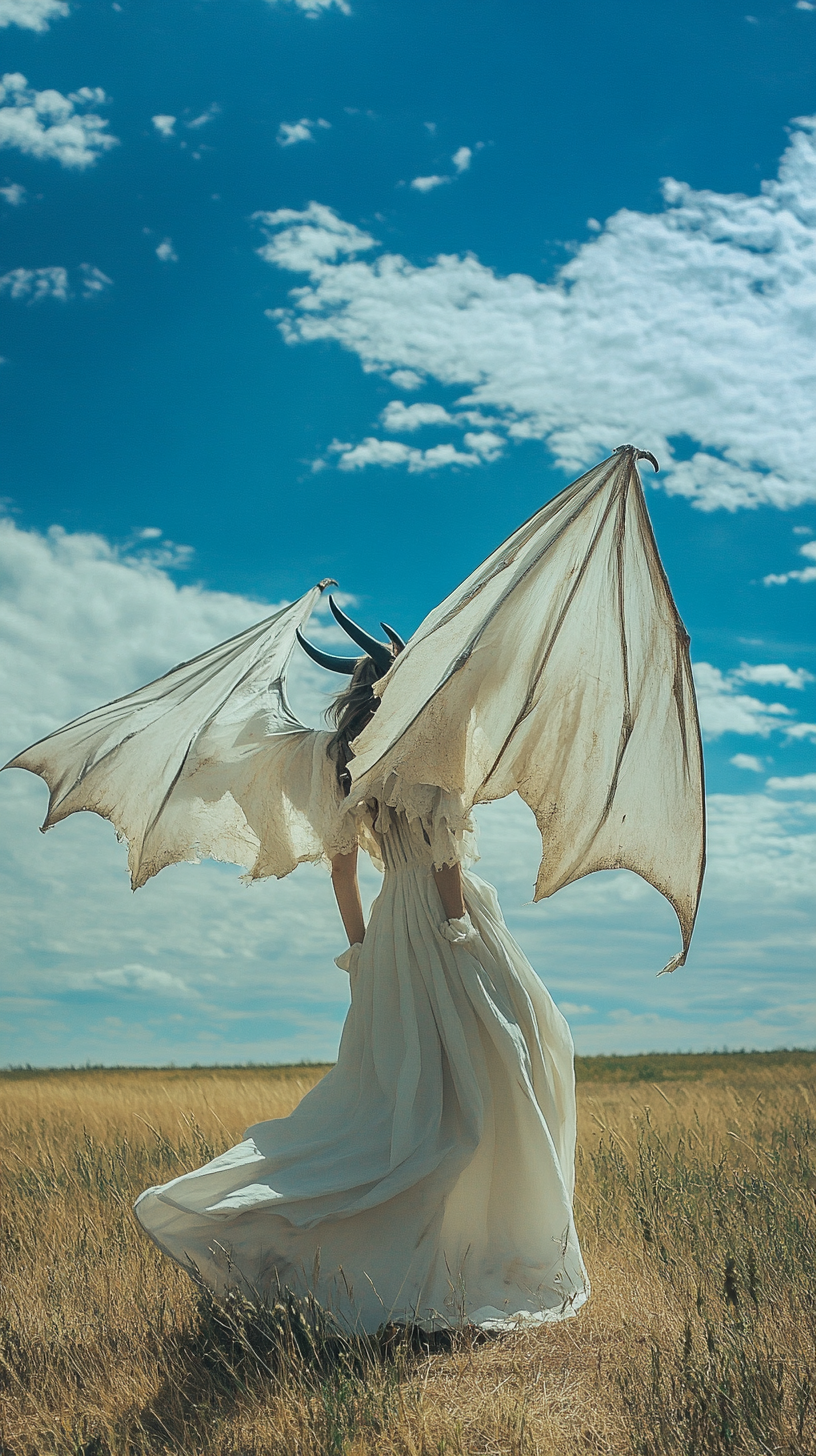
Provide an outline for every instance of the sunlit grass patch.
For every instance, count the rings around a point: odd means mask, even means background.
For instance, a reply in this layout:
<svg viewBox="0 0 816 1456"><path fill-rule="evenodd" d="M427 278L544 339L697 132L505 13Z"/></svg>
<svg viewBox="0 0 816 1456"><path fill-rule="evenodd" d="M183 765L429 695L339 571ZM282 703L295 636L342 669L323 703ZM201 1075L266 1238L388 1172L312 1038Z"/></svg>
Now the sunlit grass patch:
<svg viewBox="0 0 816 1456"><path fill-rule="evenodd" d="M141 1456L175 1452L190 1456L336 1456L476 1456L557 1456L588 1451L643 1456L722 1456L771 1452L799 1456L816 1451L813 1377L816 1342L814 1125L816 1053L585 1059L578 1064L580 1131L576 1215L594 1287L592 1300L575 1320L528 1334L434 1339L393 1329L359 1341L342 1336L319 1312L281 1293L264 1311L236 1299L220 1305L203 1294L142 1236L129 1211L136 1192L197 1165L234 1142L252 1121L287 1114L326 1069L319 1067L24 1072L0 1075L2 1170L0 1393L4 1451L15 1456Z"/></svg>

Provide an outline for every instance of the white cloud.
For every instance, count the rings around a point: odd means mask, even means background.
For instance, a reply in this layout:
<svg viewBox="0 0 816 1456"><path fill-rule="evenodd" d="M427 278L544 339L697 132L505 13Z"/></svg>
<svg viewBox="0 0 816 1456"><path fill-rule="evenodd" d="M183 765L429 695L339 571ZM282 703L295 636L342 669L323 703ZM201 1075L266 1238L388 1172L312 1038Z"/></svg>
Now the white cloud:
<svg viewBox="0 0 816 1456"><path fill-rule="evenodd" d="M273 212L256 212L252 217L270 232L269 241L256 251L268 263L298 272L320 272L343 256L369 250L377 245L375 240L352 224L347 223L327 206L312 201L304 212L284 208ZM288 319L288 310L269 310L267 314L283 323ZM274 231L279 228L285 229L281 234Z"/></svg>
<svg viewBox="0 0 816 1456"><path fill-rule="evenodd" d="M331 124L320 117L315 120L307 118L301 118L297 123L289 123L281 122L278 130L277 141L281 147L288 147L303 142L310 142L315 140L314 134L315 128L330 129Z"/></svg>
<svg viewBox="0 0 816 1456"><path fill-rule="evenodd" d="M751 683L763 686L780 686L794 690L803 690L806 684L814 681L813 675L804 668L792 669L783 663L749 665L744 663L728 675L734 682Z"/></svg>
<svg viewBox="0 0 816 1456"><path fill-rule="evenodd" d="M102 153L118 145L118 139L107 132L108 121L95 113L83 113L82 108L106 103L108 99L101 88L83 87L66 97L56 90L37 91L29 87L25 76L18 73L6 73L0 82L0 147L11 147L39 159L54 159L67 168L84 168L94 164Z"/></svg>
<svg viewBox="0 0 816 1456"><path fill-rule="evenodd" d="M800 722L798 723L785 725L785 734L787 739L791 741L808 741L816 743L816 723Z"/></svg>
<svg viewBox="0 0 816 1456"><path fill-rule="evenodd" d="M411 392L421 387L423 380L414 370L407 369L393 371L390 376L390 380L395 386Z"/></svg>
<svg viewBox="0 0 816 1456"><path fill-rule="evenodd" d="M189 121L185 123L186 127L194 130L202 128L212 122L221 113L221 107L217 102L213 102L204 112Z"/></svg>
<svg viewBox="0 0 816 1456"><path fill-rule="evenodd" d="M470 166L472 158L472 149L466 146L461 146L453 155L451 159L456 170L460 174L468 170Z"/></svg>
<svg viewBox="0 0 816 1456"><path fill-rule="evenodd" d="M410 184L411 188L422 193L428 192L437 188L450 182L451 178L447 176L434 174L426 176L418 176L413 179Z"/></svg>
<svg viewBox="0 0 816 1456"><path fill-rule="evenodd" d="M390 401L381 414L380 419L385 428L393 433L411 432L427 425L448 425L454 423L454 419L443 406L429 402L424 402L406 406L401 400Z"/></svg>
<svg viewBox="0 0 816 1456"><path fill-rule="evenodd" d="M485 416L482 411L474 410L459 410L456 417L458 422L465 422L475 426L486 428L490 428L494 426L502 427L502 421L494 416Z"/></svg>
<svg viewBox="0 0 816 1456"><path fill-rule="evenodd" d="M329 453L339 456L338 467L344 470L358 469L370 465L390 466L406 464L411 474L450 465L465 464L469 466L496 459L506 445L505 439L487 428L479 432L468 431L463 435L468 454L450 444L443 444L424 451L395 442L369 437L357 446L336 441L330 446ZM420 402L409 406L400 400L391 400L381 413L380 420L385 429L393 433L410 433L427 426L451 426L463 428L467 422L487 426L491 421L470 410L453 417L443 406L430 402ZM314 461L313 468L321 469L325 461Z"/></svg>
<svg viewBox="0 0 816 1456"><path fill-rule="evenodd" d="M188 567L195 553L193 547L166 540L154 547L142 550L140 554L142 561L160 570L182 570Z"/></svg>
<svg viewBox="0 0 816 1456"><path fill-rule="evenodd" d="M35 269L28 269L21 267L11 270L0 278L0 293L6 292L13 299L37 302L47 298L54 298L64 302L69 296L68 272L64 267L54 266Z"/></svg>
<svg viewBox="0 0 816 1456"><path fill-rule="evenodd" d="M48 30L51 21L69 15L69 7L65 0L0 0L0 29L13 24L20 27L40 32Z"/></svg>
<svg viewBox="0 0 816 1456"><path fill-rule="evenodd" d="M83 86L76 91L69 93L68 100L75 105L99 104L97 105L109 104L110 100L103 88Z"/></svg>
<svg viewBox="0 0 816 1456"><path fill-rule="evenodd" d="M316 18L334 8L346 16L351 14L351 7L346 0L267 0L267 4L274 5L281 3L292 3L309 18Z"/></svg>
<svg viewBox="0 0 816 1456"><path fill-rule="evenodd" d="M729 760L732 765L740 769L756 773L761 773L765 770L762 760L754 755L738 753Z"/></svg>
<svg viewBox="0 0 816 1456"><path fill-rule="evenodd" d="M299 122L291 124L281 122L277 137L278 144L283 147L291 146L303 141L313 141L313 136L309 119L303 118Z"/></svg>
<svg viewBox="0 0 816 1456"><path fill-rule="evenodd" d="M816 565L799 570L795 570L785 574L778 575L770 574L764 578L764 585L783 585L790 581L794 580L804 583L808 583L816 581Z"/></svg>
<svg viewBox="0 0 816 1456"><path fill-rule="evenodd" d="M365 370L388 374L405 369L469 391L464 402L493 410L512 438L543 438L563 469L573 474L628 439L656 451L663 467L656 483L706 509L747 507L766 502L782 507L816 498L813 327L816 316L816 118L798 118L775 180L763 183L757 196L698 191L671 179L663 183L664 208L652 214L621 210L547 284L518 273L503 278L473 256L441 256L425 267L384 251L367 261L342 255L375 248L374 240L317 203L298 213L261 214L271 236L261 255L278 268L309 274L308 284L294 291L291 306L276 317L290 343L332 339L358 355ZM687 459L677 459L670 443L679 436L690 442Z"/></svg>
<svg viewBox="0 0 816 1456"><path fill-rule="evenodd" d="M79 269L82 279L82 294L84 298L91 298L97 296L112 286L112 280L97 267L89 264L81 264Z"/></svg>
<svg viewBox="0 0 816 1456"><path fill-rule="evenodd" d="M802 792L816 791L816 773L811 773L800 776L784 777L772 777L767 780L766 787L771 792L785 791Z"/></svg>
<svg viewBox="0 0 816 1456"><path fill-rule="evenodd" d="M484 461L491 461L497 459L506 445L506 440L491 431L483 431L479 433L469 432L464 435L464 443L472 451L479 455Z"/></svg>
<svg viewBox="0 0 816 1456"><path fill-rule="evenodd" d="M13 299L34 303L49 298L65 301L72 297L68 270L60 265L35 269L17 268L0 277L0 294L6 293ZM112 280L94 265L83 263L78 268L78 285L84 299L96 297L112 285Z"/></svg>
<svg viewBox="0 0 816 1456"><path fill-rule="evenodd" d="M170 238L165 238L155 249L156 256L163 262L178 262L178 256L175 251L173 243Z"/></svg>
<svg viewBox="0 0 816 1456"><path fill-rule="evenodd" d="M10 183L0 188L0 194L6 201L10 205L15 207L20 205L24 202L26 194L26 189L22 184L16 183Z"/></svg>
<svg viewBox="0 0 816 1456"><path fill-rule="evenodd" d="M329 450L338 456L338 468L345 471L360 469L370 465L391 466L406 465L410 473L420 473L452 465L474 466L481 463L481 457L476 453L468 453L457 450L453 444L442 444L424 450L409 446L397 441L368 437L356 446L334 443Z"/></svg>
<svg viewBox="0 0 816 1456"><path fill-rule="evenodd" d="M114 989L160 996L164 995L185 996L190 994L190 989L180 977L159 969L134 963L119 968L78 973L70 977L71 989L85 991Z"/></svg>
<svg viewBox="0 0 816 1456"><path fill-rule="evenodd" d="M783 585L792 580L797 580L804 583L816 580L816 565L779 574L768 574L763 579L763 585ZM799 548L799 554L810 560L816 562L816 541L808 541Z"/></svg>
<svg viewBox="0 0 816 1456"><path fill-rule="evenodd" d="M403 401L395 400L389 402L379 417L384 428L394 433L409 433L428 426L452 426L463 429L467 423L488 427L493 421L474 411L465 411L453 417L443 406L430 402L421 402L407 406ZM484 459L495 459L505 446L505 439L485 427L480 433L466 432L463 441L470 451ZM349 444L342 448L347 451L352 448Z"/></svg>
<svg viewBox="0 0 816 1456"><path fill-rule="evenodd" d="M174 130L177 119L175 116L167 114L156 114L151 119L154 127L163 137L170 137L174 135Z"/></svg>
<svg viewBox="0 0 816 1456"><path fill-rule="evenodd" d="M812 816L803 816L801 806L777 802L762 795L711 795L708 799L709 849L710 853L708 877L712 893L730 896L744 904L764 887L764 891L781 901L812 894L813 872L816 859L816 828ZM800 832L790 834L795 826Z"/></svg>
<svg viewBox="0 0 816 1456"><path fill-rule="evenodd" d="M5 585L0 603L3 691L10 709L0 723L1 755L38 736L110 696L125 692L168 666L257 620L266 609L243 598L174 584L165 573L156 569L139 549L122 551L98 536L53 528L45 535L20 530L10 519L0 519L0 573ZM28 659L38 665L35 673L25 669Z"/></svg>
<svg viewBox="0 0 816 1456"><path fill-rule="evenodd" d="M767 737L773 730L788 726L778 723L779 718L789 715L791 709L780 703L766 704L753 697L736 692L734 683L718 669L705 662L694 663L694 673L701 725L704 736L711 739L716 738L729 731L742 735Z"/></svg>
<svg viewBox="0 0 816 1456"><path fill-rule="evenodd" d="M812 3L812 0L796 0L795 8L802 11L812 11L816 10L816 4Z"/></svg>

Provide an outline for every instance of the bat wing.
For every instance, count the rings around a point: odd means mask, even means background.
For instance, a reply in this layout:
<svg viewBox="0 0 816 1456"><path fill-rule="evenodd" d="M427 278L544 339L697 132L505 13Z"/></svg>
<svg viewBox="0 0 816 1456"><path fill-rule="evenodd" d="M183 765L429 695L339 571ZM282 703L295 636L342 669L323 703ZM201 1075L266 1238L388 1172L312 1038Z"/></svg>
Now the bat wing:
<svg viewBox="0 0 816 1456"><path fill-rule="evenodd" d="M294 603L140 689L80 717L19 754L6 767L23 768L41 776L51 789L44 831L76 811L92 811L110 820L128 845L131 882L135 890L168 864L210 857L248 867L250 878L287 874L300 860L321 858L326 818L337 802L333 770L325 755L326 734L307 729L294 715L287 699L285 680L297 628L307 621L325 582Z"/></svg>
<svg viewBox="0 0 816 1456"><path fill-rule="evenodd" d="M535 888L536 901L595 870L627 868L642 876L667 898L677 913L684 947L665 969L684 964L696 916L704 865L704 806L702 753L687 634L678 614L652 532L636 461L644 454L627 445L564 490L518 530L423 622L380 685L381 708L354 744L352 806L371 796L411 814L442 813L452 834L473 805L518 792L534 812L542 838L542 856Z"/></svg>

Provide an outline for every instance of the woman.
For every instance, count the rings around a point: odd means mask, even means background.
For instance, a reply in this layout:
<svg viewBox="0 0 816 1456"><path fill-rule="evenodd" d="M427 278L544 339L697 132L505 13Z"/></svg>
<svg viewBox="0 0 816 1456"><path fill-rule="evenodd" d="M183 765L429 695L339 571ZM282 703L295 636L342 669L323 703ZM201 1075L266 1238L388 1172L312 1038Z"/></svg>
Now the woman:
<svg viewBox="0 0 816 1456"><path fill-rule="evenodd" d="M280 1285L315 1295L346 1327L373 1330L388 1320L495 1327L563 1318L581 1306L589 1291L572 1216L575 1103L571 1038L565 1022L506 928L493 889L469 871L471 807L517 793L534 812L543 843L535 900L600 870L633 870L666 897L677 914L683 945L663 969L684 965L695 922L705 864L702 755L687 636L657 552L637 464L651 454L626 444L539 509L429 614L406 645L386 626L390 646L368 636L332 604L333 614L365 654L359 661L333 657L306 643L300 631L330 581L165 676L66 725L15 757L11 765L43 776L51 791L44 829L81 810L106 816L126 841L133 889L171 864L208 857L243 865L250 880L285 876L305 861L327 860L350 946L337 962L351 977L351 1002L336 1065L288 1117L250 1127L243 1142L204 1167L141 1195L136 1218L162 1249L217 1292L235 1287L262 1301ZM335 704L336 733L314 732L298 721L288 702L284 682L296 637L317 662L352 679ZM383 886L365 925L356 874L360 846L384 869Z"/></svg>
<svg viewBox="0 0 816 1456"><path fill-rule="evenodd" d="M572 1217L575 1105L572 1040L566 1023L505 926L493 888L465 869L467 834L443 863L434 863L435 825L369 800L353 815L354 846L331 855L332 884L350 947L336 962L351 975L351 1001L335 1066L288 1117L247 1128L244 1142L200 1169L140 1196L135 1215L158 1246L218 1293L236 1286L257 1301L281 1285L314 1295L346 1328L372 1331L387 1321L419 1322L427 1328L470 1323L490 1328L564 1318L585 1302L589 1289ZM336 826L325 837L340 842L349 835L345 806L353 742L380 706L372 688L392 659L389 650L377 643L380 658L340 659L352 680L332 706L337 730L314 745L332 764ZM384 868L383 886L365 925L357 876L358 844ZM299 640L317 661L336 668L339 661ZM339 619L359 641L361 632L332 605Z"/></svg>

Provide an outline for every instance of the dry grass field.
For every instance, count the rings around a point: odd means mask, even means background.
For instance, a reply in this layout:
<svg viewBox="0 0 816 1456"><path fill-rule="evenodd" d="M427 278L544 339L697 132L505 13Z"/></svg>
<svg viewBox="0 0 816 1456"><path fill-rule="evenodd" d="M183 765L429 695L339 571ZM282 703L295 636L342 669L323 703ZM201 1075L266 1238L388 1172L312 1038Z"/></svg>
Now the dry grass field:
<svg viewBox="0 0 816 1456"><path fill-rule="evenodd" d="M136 1192L204 1161L239 1138L247 1123L288 1112L325 1070L317 1067L0 1073L0 1167L2 1171L0 1405L3 1456L152 1456L170 1452L193 1456L505 1456L576 1456L581 1453L687 1456L816 1452L814 1236L816 1184L812 1153L816 1106L816 1053L697 1057L597 1058L578 1063L580 1126L576 1217L595 1291L585 1311L561 1326L476 1341L463 1334L447 1345L391 1332L363 1344L312 1333L295 1304L263 1312L211 1304L138 1233L129 1209Z"/></svg>

